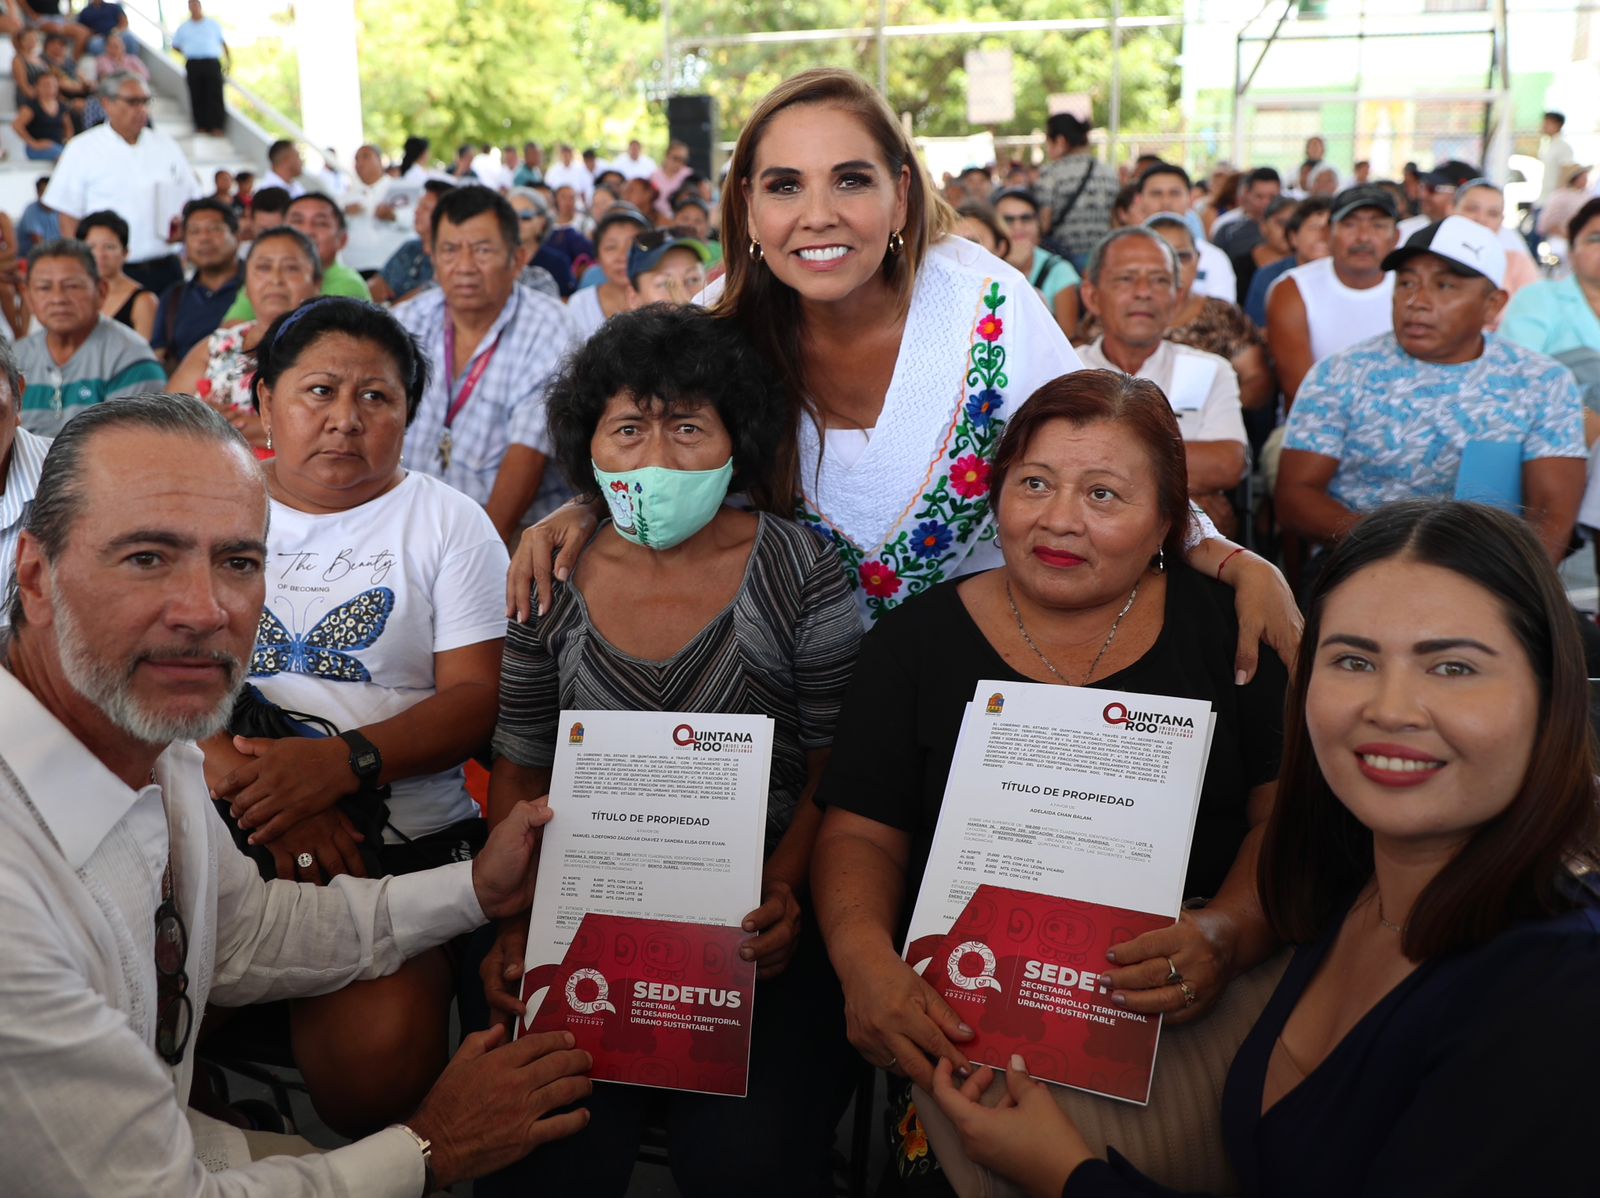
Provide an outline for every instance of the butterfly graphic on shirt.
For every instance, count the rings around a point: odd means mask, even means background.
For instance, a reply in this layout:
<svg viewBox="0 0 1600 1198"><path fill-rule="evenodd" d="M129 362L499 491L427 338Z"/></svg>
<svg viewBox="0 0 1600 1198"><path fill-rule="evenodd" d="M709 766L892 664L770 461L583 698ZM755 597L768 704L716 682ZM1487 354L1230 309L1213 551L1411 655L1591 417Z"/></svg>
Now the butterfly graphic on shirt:
<svg viewBox="0 0 1600 1198"><path fill-rule="evenodd" d="M365 682L372 680L369 670L349 651L367 649L377 641L395 607L394 590L377 586L332 609L305 632L293 632L275 613L263 608L249 674L258 677L290 672L338 681Z"/></svg>

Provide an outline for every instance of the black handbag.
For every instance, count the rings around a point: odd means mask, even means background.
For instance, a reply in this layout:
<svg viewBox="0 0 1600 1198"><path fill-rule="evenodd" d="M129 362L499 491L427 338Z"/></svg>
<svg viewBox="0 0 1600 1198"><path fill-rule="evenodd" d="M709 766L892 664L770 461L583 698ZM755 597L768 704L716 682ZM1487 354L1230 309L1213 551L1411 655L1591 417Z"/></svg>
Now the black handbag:
<svg viewBox="0 0 1600 1198"><path fill-rule="evenodd" d="M329 721L313 715L289 711L272 702L252 684L246 684L237 699L227 727L229 734L251 738L278 739L289 737L334 737L340 730ZM388 786L364 787L357 794L340 798L335 804L362 835L358 850L369 878L387 874L382 862L383 834L388 822ZM264 879L271 880L278 876L272 854L265 846L248 844L249 831L240 827L231 815L229 802L219 799L214 802L237 847L254 861Z"/></svg>

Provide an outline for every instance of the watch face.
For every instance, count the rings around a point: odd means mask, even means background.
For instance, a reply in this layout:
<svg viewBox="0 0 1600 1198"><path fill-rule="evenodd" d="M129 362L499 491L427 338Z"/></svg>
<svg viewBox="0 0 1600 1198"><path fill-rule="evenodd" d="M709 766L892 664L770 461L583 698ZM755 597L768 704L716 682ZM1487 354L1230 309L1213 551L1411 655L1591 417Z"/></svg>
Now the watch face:
<svg viewBox="0 0 1600 1198"><path fill-rule="evenodd" d="M365 773L378 767L378 756L375 752L367 751L357 755L354 760L355 769L361 773Z"/></svg>

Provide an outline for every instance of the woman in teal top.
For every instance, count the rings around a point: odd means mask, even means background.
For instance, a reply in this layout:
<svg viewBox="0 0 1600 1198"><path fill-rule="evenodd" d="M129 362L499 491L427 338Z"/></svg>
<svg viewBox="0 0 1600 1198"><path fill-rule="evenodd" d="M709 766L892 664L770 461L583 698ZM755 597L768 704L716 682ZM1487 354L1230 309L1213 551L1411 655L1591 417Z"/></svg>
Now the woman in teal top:
<svg viewBox="0 0 1600 1198"><path fill-rule="evenodd" d="M1039 204L1033 193L1021 188L1007 188L994 197L994 208L1010 240L1012 250L1005 258L1026 276L1060 323L1061 316L1056 307L1057 296L1079 282L1078 272L1065 258L1044 249L1040 244Z"/></svg>
<svg viewBox="0 0 1600 1198"><path fill-rule="evenodd" d="M1600 198L1588 200L1568 226L1570 277L1533 283L1516 293L1506 309L1498 332L1519 345L1559 358L1575 350L1600 351Z"/></svg>

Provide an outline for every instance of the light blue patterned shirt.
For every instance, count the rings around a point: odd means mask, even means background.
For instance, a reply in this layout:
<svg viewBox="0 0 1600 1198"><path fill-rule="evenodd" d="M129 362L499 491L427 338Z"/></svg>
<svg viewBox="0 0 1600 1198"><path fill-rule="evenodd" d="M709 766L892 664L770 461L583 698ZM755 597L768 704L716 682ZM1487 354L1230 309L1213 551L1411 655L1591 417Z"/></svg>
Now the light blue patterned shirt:
<svg viewBox="0 0 1600 1198"><path fill-rule="evenodd" d="M459 378L448 380L451 363L445 352L445 293L434 288L393 309L394 317L417 338L433 366L428 388L404 440L406 466L441 479L484 506L489 498L508 448L515 443L549 454L545 394L565 355L581 342L575 324L563 303L519 284ZM440 448L451 395L458 395L467 374L492 345L496 347L490 364L451 426L450 468L441 467ZM535 519L560 504L570 494L552 463L530 514Z"/></svg>
<svg viewBox="0 0 1600 1198"><path fill-rule="evenodd" d="M1284 447L1338 459L1339 467L1328 489L1330 496L1355 513L1366 513L1388 502L1412 498L1448 499L1454 496L1464 446L1473 441L1518 443L1523 463L1544 458L1587 458L1580 397L1570 371L1550 358L1486 333L1484 352L1472 362L1452 365L1432 364L1407 354L1389 332L1323 359L1314 366L1300 388L1287 425Z"/></svg>

